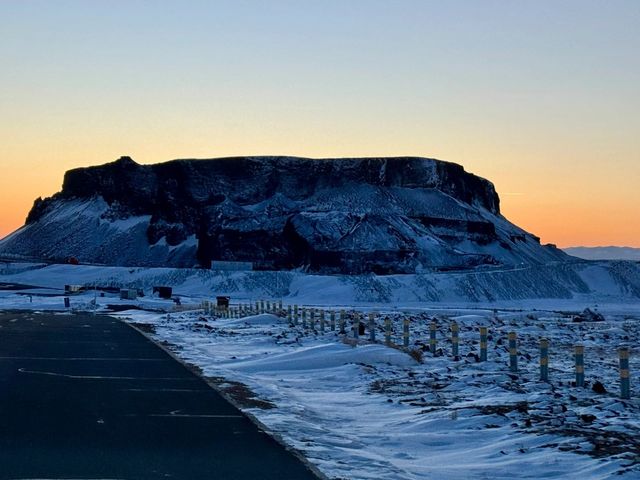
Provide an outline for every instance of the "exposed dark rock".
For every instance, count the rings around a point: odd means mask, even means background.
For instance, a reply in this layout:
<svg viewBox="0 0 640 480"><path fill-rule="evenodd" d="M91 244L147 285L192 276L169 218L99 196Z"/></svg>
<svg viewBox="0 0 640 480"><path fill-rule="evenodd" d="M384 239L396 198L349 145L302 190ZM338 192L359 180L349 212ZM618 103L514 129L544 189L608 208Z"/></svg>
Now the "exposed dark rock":
<svg viewBox="0 0 640 480"><path fill-rule="evenodd" d="M82 261L124 265L210 266L216 260L251 262L258 269L301 269L330 273L408 273L425 268L446 270L500 264L541 263L568 258L556 248L540 245L538 238L514 226L500 215L498 196L491 182L466 172L460 165L431 159L412 157L344 159L312 159L289 157L240 157L205 160L179 160L153 165L139 165L127 156L103 166L76 169L66 172L62 191L50 198L36 200L23 230L0 244L0 251L37 257L62 258L74 255Z"/></svg>
<svg viewBox="0 0 640 480"><path fill-rule="evenodd" d="M573 318L573 322L598 322L606 320L603 315L588 308L586 308L582 313L578 315Z"/></svg>

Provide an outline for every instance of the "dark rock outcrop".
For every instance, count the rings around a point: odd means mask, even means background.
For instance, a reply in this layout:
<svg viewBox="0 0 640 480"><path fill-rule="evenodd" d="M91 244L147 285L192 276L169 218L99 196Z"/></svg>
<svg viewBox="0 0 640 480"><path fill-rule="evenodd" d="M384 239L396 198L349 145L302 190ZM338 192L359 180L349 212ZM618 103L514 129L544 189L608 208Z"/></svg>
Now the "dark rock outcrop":
<svg viewBox="0 0 640 480"><path fill-rule="evenodd" d="M240 157L205 160L179 160L153 165L139 165L127 156L106 165L70 170L65 175L62 191L50 198L36 200L23 228L0 243L0 251L36 256L63 256L72 253L83 261L125 264L186 266L209 266L212 260L249 261L257 268L272 269L306 268L312 271L352 273L404 273L426 268L466 268L487 264L542 263L566 258L558 249L539 245L538 239L508 222L500 215L499 198L491 182L466 172L460 165L431 159L411 157L344 159L312 159L289 157ZM142 229L146 238L138 238Z"/></svg>

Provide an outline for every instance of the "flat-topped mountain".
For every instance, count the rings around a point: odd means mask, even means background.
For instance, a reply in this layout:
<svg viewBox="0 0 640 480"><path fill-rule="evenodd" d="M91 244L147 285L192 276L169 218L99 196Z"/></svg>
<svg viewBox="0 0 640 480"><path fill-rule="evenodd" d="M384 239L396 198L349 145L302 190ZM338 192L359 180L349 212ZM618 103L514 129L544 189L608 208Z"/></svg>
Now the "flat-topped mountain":
<svg viewBox="0 0 640 480"><path fill-rule="evenodd" d="M432 269L468 268L483 265L514 265L562 261L570 258L553 246L541 246L538 238L513 225L500 215L499 198L492 183L465 171L461 165L432 159L412 157L333 159L314 159L291 157L239 157L202 160L178 160L152 165L139 165L128 157L100 166L68 170L61 191L50 198L36 200L24 226L0 242L0 253L52 259L76 258L81 261L119 265L179 266L210 266L213 260L252 262L259 269L306 269L310 271L350 273L401 273Z"/></svg>

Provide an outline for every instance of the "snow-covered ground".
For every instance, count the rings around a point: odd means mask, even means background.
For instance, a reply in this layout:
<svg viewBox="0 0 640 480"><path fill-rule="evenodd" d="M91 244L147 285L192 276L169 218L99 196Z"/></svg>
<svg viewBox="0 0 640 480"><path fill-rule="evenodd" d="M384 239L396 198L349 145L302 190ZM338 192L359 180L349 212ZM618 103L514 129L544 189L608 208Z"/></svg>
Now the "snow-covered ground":
<svg viewBox="0 0 640 480"><path fill-rule="evenodd" d="M22 284L14 290L0 290L0 309L62 309L62 284L117 282L168 283L172 278L188 311L175 312L173 302L150 297L125 302L113 294L88 292L71 297L72 308L105 310L109 304L126 310L114 314L143 327L156 341L163 342L180 358L201 368L204 375L275 433L296 448L331 479L583 478L640 478L640 389L637 344L640 337L640 304L631 298L606 296L487 302L364 302L339 289L341 282L330 283L326 277L294 278L287 283L294 294L283 303L323 305L325 309L345 308L362 312L377 310L377 343L367 342L368 333L357 342L328 328L321 334L317 318L315 330L291 325L285 318L267 314L226 319L198 310L200 301L214 294L197 274L175 271L110 270L99 267L26 267L0 276L0 282ZM619 399L617 347L631 346L632 400ZM394 344L402 343L402 321L409 317L411 328L410 349L422 352L422 364L415 360L421 355L384 345L384 316L392 318ZM577 343L585 344L586 389L572 386L574 375L572 348ZM539 382L538 343L541 336L550 339L550 383ZM508 371L507 332L518 333L520 370L516 376ZM575 313L602 300L597 306L606 321L573 323ZM488 362L477 362L479 326L489 327ZM451 357L450 326L454 319L460 326L460 359ZM438 325L436 357L428 350L429 324L434 319ZM236 291L235 297L253 301L264 290ZM605 394L591 390L597 380L605 386ZM591 283L607 284L592 271Z"/></svg>

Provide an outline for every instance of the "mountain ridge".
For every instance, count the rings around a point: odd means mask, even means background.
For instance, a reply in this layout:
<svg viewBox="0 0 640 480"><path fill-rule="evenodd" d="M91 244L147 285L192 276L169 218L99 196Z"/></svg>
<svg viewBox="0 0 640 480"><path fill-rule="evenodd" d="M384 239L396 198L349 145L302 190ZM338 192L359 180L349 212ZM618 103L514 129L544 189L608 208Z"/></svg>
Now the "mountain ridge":
<svg viewBox="0 0 640 480"><path fill-rule="evenodd" d="M640 261L640 248L635 247L617 246L602 246L592 247L576 246L563 248L561 249L570 255L587 260L619 260Z"/></svg>

